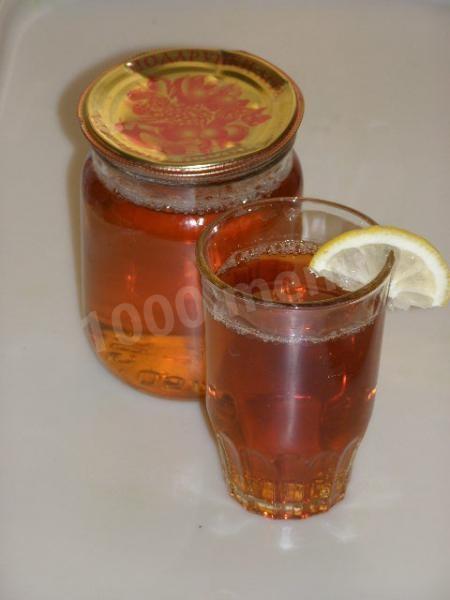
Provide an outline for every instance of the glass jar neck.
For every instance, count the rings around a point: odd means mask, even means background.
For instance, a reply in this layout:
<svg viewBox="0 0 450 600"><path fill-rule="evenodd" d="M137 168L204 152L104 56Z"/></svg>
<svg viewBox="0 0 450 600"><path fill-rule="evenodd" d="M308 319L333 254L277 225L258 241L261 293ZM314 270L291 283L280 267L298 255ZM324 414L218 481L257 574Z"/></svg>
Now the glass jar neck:
<svg viewBox="0 0 450 600"><path fill-rule="evenodd" d="M287 178L293 167L294 151L291 149L275 162L258 171L249 174L236 180L206 185L172 184L164 184L131 172L106 160L97 151L91 150L92 164L97 176L105 187L113 193L118 194L128 201L154 210L190 214L202 214L214 212L221 212L236 205L270 196L281 184Z"/></svg>

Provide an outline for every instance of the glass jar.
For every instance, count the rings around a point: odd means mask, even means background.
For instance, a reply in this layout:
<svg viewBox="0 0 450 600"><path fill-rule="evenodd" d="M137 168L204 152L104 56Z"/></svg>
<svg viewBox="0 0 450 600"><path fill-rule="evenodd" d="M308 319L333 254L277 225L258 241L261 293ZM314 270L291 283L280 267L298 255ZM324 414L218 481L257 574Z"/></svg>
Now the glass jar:
<svg viewBox="0 0 450 600"><path fill-rule="evenodd" d="M211 50L160 50L141 55L109 71L94 82L83 95L79 109L82 129L93 147L84 166L82 182L83 254L83 301L91 341L98 356L116 375L135 387L150 393L170 397L187 398L201 395L204 389L203 346L203 318L199 278L195 264L195 244L203 228L227 208L260 198L302 194L302 177L300 164L292 146L303 112L303 98L294 81L270 63L246 53Z"/></svg>

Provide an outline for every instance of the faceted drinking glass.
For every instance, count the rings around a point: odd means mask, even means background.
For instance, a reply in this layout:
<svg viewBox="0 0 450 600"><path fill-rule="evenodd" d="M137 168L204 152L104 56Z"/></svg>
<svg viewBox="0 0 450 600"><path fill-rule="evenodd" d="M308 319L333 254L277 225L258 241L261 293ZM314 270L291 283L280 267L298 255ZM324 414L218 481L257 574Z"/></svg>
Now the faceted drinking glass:
<svg viewBox="0 0 450 600"><path fill-rule="evenodd" d="M394 256L390 252L377 277L363 288L349 293L308 270L308 263L319 246L342 232L375 224L370 218L345 206L314 199L282 198L249 204L227 212L206 229L198 242L197 259L202 281L206 339L206 407L216 438L229 492L247 509L275 518L305 517L327 510L344 496L355 454L367 428L374 402L387 293Z"/></svg>

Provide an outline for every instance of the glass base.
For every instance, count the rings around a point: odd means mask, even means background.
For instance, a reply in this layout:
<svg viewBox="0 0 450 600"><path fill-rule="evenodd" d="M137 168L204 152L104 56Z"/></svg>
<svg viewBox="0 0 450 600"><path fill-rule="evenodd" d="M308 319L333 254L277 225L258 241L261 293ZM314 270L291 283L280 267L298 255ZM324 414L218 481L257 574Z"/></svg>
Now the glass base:
<svg viewBox="0 0 450 600"><path fill-rule="evenodd" d="M268 502L264 500L245 493L231 482L227 482L230 495L235 499L248 511L257 513L265 517L275 519L305 519L311 516L328 511L335 504L344 498L345 491L341 492L338 496L334 496L333 500L319 498L311 499L306 502Z"/></svg>
<svg viewBox="0 0 450 600"><path fill-rule="evenodd" d="M168 398L181 399L193 399L204 396L205 386L199 375L203 369L203 359L196 340L183 336L162 336L142 335L138 340L128 344L118 338L114 331L101 325L96 336L90 335L90 341L97 355L109 370L126 383L139 390L150 394Z"/></svg>
<svg viewBox="0 0 450 600"><path fill-rule="evenodd" d="M333 450L322 451L313 456L291 455L278 455L270 458L253 449L238 447L224 433L218 433L217 437L222 466L229 493L243 506L248 510L273 519L307 518L312 515L325 512L344 497L351 473L353 461L361 438L356 438L346 445L340 452Z"/></svg>

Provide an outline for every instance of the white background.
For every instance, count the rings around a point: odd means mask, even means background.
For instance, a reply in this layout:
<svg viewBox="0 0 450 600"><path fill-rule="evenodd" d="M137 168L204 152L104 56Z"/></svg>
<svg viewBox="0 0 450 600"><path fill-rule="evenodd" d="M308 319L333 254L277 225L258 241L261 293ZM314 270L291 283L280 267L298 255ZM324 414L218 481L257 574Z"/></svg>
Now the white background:
<svg viewBox="0 0 450 600"><path fill-rule="evenodd" d="M307 103L298 143L305 176L305 194L340 201L370 214L378 221L411 229L431 239L449 259L450 175L450 9L447 3L386 1L280 1L98 1L0 0L0 600L271 600L277 598L364 600L442 600L450 598L449 433L450 426L449 327L447 309L390 314L387 322L376 410L357 459L347 498L327 514L300 522L271 522L246 512L226 495L215 447L199 403L152 399L123 385L102 369L89 348L79 323L78 175L87 149L75 117L78 94L99 70L148 47L176 45L240 48L265 56L288 71L300 84Z"/></svg>

